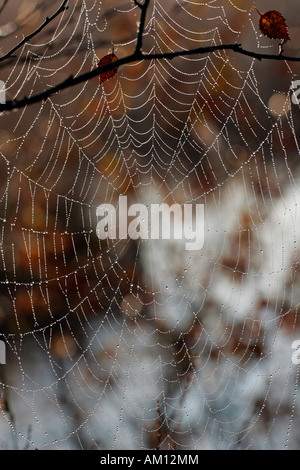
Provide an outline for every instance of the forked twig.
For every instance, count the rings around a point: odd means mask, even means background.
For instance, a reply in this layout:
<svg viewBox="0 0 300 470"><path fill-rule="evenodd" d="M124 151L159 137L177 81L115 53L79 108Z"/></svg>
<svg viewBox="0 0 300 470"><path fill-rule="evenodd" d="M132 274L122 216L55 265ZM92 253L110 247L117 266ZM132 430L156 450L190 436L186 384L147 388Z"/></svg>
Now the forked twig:
<svg viewBox="0 0 300 470"><path fill-rule="evenodd" d="M59 9L50 17L46 17L46 18L43 24L32 33L24 37L22 41L21 41L2 57L0 57L0 62L1 62L9 58L11 58L14 53L15 52L26 43L38 34L61 13L68 9L68 6L66 6L68 0L64 0Z"/></svg>

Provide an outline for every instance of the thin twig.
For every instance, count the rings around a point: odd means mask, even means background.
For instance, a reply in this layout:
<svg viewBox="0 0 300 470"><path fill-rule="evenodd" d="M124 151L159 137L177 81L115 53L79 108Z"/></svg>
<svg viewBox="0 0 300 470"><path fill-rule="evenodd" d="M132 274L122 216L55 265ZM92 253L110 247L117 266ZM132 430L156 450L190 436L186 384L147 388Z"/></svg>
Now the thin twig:
<svg viewBox="0 0 300 470"><path fill-rule="evenodd" d="M0 15L1 15L4 9L8 2L8 0L4 0L2 5L0 9Z"/></svg>
<svg viewBox="0 0 300 470"><path fill-rule="evenodd" d="M144 60L163 59L172 59L179 56L184 56L196 54L200 54L211 53L220 50L231 50L242 55L248 56L260 60L266 59L273 60L279 60L296 62L300 62L300 57L296 57L286 56L275 54L264 54L246 50L242 48L241 44L234 43L236 44L224 44L213 46L203 47L199 47L199 48L180 51L176 51L168 53L146 54L141 56ZM114 63L117 65L117 62Z"/></svg>
<svg viewBox="0 0 300 470"><path fill-rule="evenodd" d="M7 53L4 56L0 57L0 62L1 62L9 58L11 58L12 54L25 44L27 42L39 33L51 22L60 14L69 8L66 4L68 0L64 0L60 7L51 17L47 17L42 25L32 33L26 37Z"/></svg>
<svg viewBox="0 0 300 470"><path fill-rule="evenodd" d="M137 4L141 9L141 14L139 28L135 52L137 55L141 54L142 45L144 32L145 26L146 16L149 5L150 0L144 0L144 1L143 5L137 2Z"/></svg>

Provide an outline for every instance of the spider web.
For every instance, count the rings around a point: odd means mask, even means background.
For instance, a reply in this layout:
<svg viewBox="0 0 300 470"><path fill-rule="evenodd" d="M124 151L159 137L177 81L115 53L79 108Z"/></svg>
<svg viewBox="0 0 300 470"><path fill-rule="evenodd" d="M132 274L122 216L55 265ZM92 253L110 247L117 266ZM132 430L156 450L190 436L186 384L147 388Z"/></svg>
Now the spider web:
<svg viewBox="0 0 300 470"><path fill-rule="evenodd" d="M290 86L299 69L284 62L258 61L225 50L209 54L180 57L172 60L144 61L122 66L115 77L101 85L98 78L55 95L48 100L1 116L1 214L0 309L1 337L7 344L7 364L1 366L1 444L3 448L73 449L235 449L300 448L300 437L297 427L299 416L298 366L291 362L293 340L300 338L298 312L300 299L299 250L299 108L291 102ZM69 9L0 69L9 100L33 95L69 77L93 69L114 43L116 56L125 57L134 49L140 12L132 1L73 1L69 1ZM146 19L143 52L165 52L226 43L241 42L246 49L276 53L277 43L259 35L258 17L250 1L220 1L152 0ZM119 195L127 195L129 203L205 204L205 246L199 251L186 251L181 240L99 240L96 235L96 208L103 203L118 205ZM281 5L277 7L287 19L292 40L285 48L299 56L296 6ZM49 12L44 2L36 2L34 11L24 11L24 2L15 2L32 32ZM273 2L264 2L263 11L275 8ZM3 50L15 40L3 37ZM21 25L16 34L28 33Z"/></svg>

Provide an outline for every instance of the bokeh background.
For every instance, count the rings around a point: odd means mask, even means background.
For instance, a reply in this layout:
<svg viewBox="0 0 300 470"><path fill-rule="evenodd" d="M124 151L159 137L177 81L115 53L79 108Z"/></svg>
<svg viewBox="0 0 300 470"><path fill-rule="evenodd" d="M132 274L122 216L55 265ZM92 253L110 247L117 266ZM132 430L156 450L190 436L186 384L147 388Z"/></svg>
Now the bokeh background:
<svg viewBox="0 0 300 470"><path fill-rule="evenodd" d="M2 449L299 449L299 367L292 363L292 342L300 338L298 308L300 300L299 143L300 109L291 100L291 82L300 78L299 64L280 61L259 61L227 51L194 55L168 60L140 62L122 66L114 78L100 85L98 78L64 91L43 102L0 115L0 337L7 345L7 364L0 366L0 437ZM12 57L0 63L0 78L6 83L7 100L33 95L67 78L92 70L113 47L120 58L133 52L140 13L132 0L68 1L69 8ZM259 35L258 16L249 0L221 1L152 0L148 11L143 46L144 52L175 51L216 44L238 42L250 50L277 54L278 42ZM98 240L96 234L96 207L103 202L118 204L119 195L127 195L130 203L205 204L205 244L201 251L186 251L181 240ZM2 1L0 20L0 46L2 56L58 9L61 1ZM300 57L300 8L297 2L256 1L259 11L278 9L286 18L291 39L284 48L286 54Z"/></svg>

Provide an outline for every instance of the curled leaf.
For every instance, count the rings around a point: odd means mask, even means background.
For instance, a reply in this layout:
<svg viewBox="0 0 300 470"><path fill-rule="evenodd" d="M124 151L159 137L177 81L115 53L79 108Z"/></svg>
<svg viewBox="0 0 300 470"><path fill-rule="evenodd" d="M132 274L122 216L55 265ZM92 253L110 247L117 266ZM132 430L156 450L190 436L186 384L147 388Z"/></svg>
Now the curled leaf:
<svg viewBox="0 0 300 470"><path fill-rule="evenodd" d="M268 37L273 39L288 40L290 39L285 19L279 11L273 10L267 11L266 13L262 14L258 11L256 7L252 7L260 14L259 24L259 28L262 34Z"/></svg>
<svg viewBox="0 0 300 470"><path fill-rule="evenodd" d="M98 68L99 67L104 65L118 60L118 57L113 53L108 54L101 58L98 64ZM116 67L100 74L100 83L102 83L111 78L117 73L118 67Z"/></svg>

